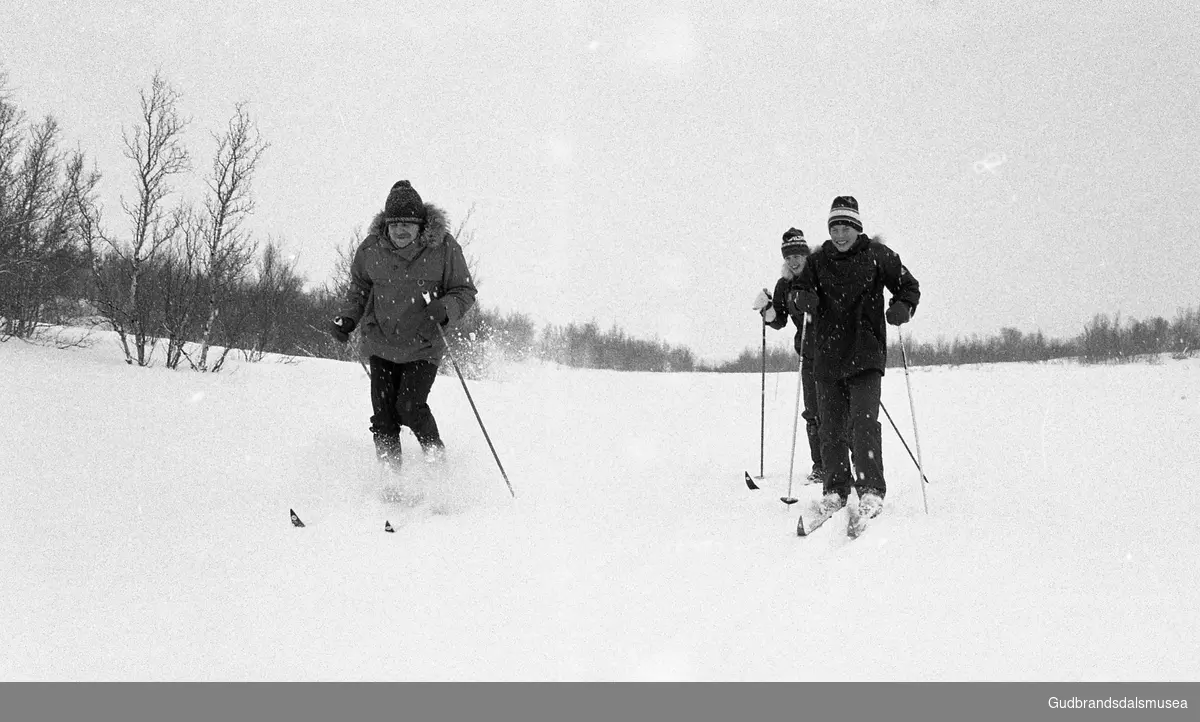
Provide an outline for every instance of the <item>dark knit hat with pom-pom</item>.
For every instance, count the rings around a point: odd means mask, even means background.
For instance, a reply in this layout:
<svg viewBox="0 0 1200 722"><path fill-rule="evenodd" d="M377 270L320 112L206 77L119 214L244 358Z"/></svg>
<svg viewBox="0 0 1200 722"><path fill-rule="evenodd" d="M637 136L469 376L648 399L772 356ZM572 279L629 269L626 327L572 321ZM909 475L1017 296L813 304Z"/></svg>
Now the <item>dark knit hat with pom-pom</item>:
<svg viewBox="0 0 1200 722"><path fill-rule="evenodd" d="M386 222L402 222L423 224L426 219L426 209L421 197L407 180L402 180L395 183L391 188L385 203L384 214Z"/></svg>

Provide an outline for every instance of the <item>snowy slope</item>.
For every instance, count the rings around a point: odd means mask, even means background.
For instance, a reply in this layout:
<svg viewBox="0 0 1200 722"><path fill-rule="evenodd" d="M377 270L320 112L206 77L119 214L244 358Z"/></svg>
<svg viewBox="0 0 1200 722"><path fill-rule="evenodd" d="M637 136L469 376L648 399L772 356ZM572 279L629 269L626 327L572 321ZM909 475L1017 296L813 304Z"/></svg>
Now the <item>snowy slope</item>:
<svg viewBox="0 0 1200 722"><path fill-rule="evenodd" d="M930 514L924 514L915 467L882 416L889 494L885 513L859 541L846 541L840 516L807 540L795 537L795 509L784 506L796 375L767 377L767 477L760 492L746 490L741 474L759 469L759 376L755 375L635 374L516 365L469 384L517 495L510 497L455 376L441 376L430 398L451 454L450 479L427 492L454 513L414 515L380 501L368 430L368 380L359 365L320 360L237 364L217 375L127 367L112 340L100 334L90 349L58 350L11 341L0 345L0 529L0 680L22 680L799 680L1160 681L1200 679L1199 592L1190 572L1200 559L1195 513L1200 507L1200 361L1095 367L1059 364L914 369L911 376L927 473ZM912 425L902 371L884 379L884 403L912 444ZM304 530L289 525L289 507L309 524ZM801 438L796 469L807 469ZM817 489L795 487L805 503ZM400 528L383 534L385 518Z"/></svg>

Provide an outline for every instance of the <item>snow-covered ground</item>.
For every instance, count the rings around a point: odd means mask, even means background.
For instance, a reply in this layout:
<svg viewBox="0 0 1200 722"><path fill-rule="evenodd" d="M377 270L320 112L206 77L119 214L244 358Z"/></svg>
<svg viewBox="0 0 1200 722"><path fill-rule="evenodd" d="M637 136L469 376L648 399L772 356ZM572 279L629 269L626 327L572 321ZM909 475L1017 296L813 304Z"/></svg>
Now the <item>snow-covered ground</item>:
<svg viewBox="0 0 1200 722"><path fill-rule="evenodd" d="M1192 681L1200 679L1200 589L1193 572L1200 564L1200 359L1089 367L1069 363L913 369L911 376L928 485L929 515L924 514L916 468L883 416L887 509L862 538L849 543L839 516L808 539L795 536L795 510L784 505L796 374L767 377L767 477L758 492L746 489L742 472L759 470L759 375L645 374L559 369L532 363L508 366L469 386L517 495L511 498L455 376L440 377L430 399L451 452L446 477L426 490L440 514L383 503L368 431L368 379L357 364L317 360L241 362L216 375L126 366L113 340L98 333L91 349L60 350L12 341L0 345L0 680L809 681ZM884 403L912 445L912 423L902 371L884 378ZM411 470L422 466L412 436L405 435ZM800 438L797 470L806 469L807 448ZM803 504L818 490L796 486ZM293 528L289 508L309 525Z"/></svg>

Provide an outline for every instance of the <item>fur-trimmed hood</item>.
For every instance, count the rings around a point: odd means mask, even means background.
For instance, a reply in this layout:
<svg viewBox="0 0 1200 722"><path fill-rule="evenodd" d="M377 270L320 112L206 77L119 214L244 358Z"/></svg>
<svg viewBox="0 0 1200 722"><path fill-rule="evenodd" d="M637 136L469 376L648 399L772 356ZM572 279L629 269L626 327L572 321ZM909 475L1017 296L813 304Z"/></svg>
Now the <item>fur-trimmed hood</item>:
<svg viewBox="0 0 1200 722"><path fill-rule="evenodd" d="M426 212L426 219L421 232L416 241L420 245L430 247L442 246L448 233L448 221L444 211L433 204L427 202L423 204ZM375 235L382 241L390 243L387 232L384 211L379 211L374 217L369 226L368 235Z"/></svg>
<svg viewBox="0 0 1200 722"><path fill-rule="evenodd" d="M785 259L782 263L781 276L782 278L790 281L796 276ZM811 259L811 257L822 250L822 246L819 246L812 250L806 258Z"/></svg>

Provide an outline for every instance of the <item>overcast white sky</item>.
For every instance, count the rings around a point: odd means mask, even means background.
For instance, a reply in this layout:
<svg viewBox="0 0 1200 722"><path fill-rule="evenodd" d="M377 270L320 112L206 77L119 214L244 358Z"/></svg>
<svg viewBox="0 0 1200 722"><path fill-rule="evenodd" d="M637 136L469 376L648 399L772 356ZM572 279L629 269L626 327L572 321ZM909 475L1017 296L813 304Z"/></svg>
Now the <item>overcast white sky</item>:
<svg viewBox="0 0 1200 722"><path fill-rule="evenodd" d="M755 289L772 284L778 273L780 234L792 225L823 241L829 202L840 193L858 197L867 233L884 233L923 286L923 302L910 330L919 341L992 334L1005 326L1074 337L1096 312L1146 318L1200 305L1200 185L1197 181L1200 11L1192 0L1150 0L1131 12L1117 2L906 0L891 2L671 2L514 0L494 6L456 0L425 4L386 2L47 2L6 6L0 32L0 67L8 73L11 98L33 118L54 114L68 146L84 149L100 167L108 226L120 231L119 197L133 192L119 134L138 117L138 93L158 70L182 95L182 111L193 119L188 142L202 168L236 101L245 100L271 146L257 178L256 234L283 239L312 282L328 277L338 248L381 207L390 184L403 177L458 222L471 210L483 305L557 323L591 320L691 348L705 359L728 358L760 342L759 323L748 306Z"/></svg>

